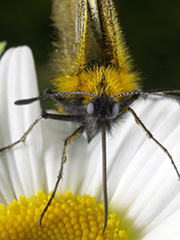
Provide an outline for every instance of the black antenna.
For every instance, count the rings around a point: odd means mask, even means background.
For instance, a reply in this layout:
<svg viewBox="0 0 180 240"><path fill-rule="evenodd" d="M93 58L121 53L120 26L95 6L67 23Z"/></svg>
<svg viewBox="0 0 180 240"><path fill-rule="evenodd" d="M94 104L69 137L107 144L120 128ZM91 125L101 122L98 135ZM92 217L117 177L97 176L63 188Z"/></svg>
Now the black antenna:
<svg viewBox="0 0 180 240"><path fill-rule="evenodd" d="M97 97L96 95L84 92L74 92L58 93L48 93L48 90L45 90L44 94L41 96L36 97L27 99L23 99L15 101L15 104L18 105L25 105L30 104L36 101L40 100L44 100L50 98L54 99L55 98L66 96L75 95L84 95L96 98Z"/></svg>

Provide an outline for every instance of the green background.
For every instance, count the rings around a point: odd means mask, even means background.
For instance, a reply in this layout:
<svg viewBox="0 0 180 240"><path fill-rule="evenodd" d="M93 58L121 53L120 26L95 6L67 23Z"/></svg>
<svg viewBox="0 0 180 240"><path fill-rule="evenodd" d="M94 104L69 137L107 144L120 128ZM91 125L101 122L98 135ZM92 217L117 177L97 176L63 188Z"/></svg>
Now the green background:
<svg viewBox="0 0 180 240"><path fill-rule="evenodd" d="M145 89L149 89L173 87L180 87L180 0L173 1L159 0L146 1L144 0L116 0L115 2L119 15L120 22L131 54L134 59L135 68L142 73ZM14 46L27 45L32 49L35 59L39 84L41 94L44 88L50 87L48 76L50 72L50 67L48 61L49 56L51 52L51 43L53 32L49 18L51 7L51 0L33 0L29 1L23 0L1 0L0 5L0 41L5 40L8 42L7 48Z"/></svg>

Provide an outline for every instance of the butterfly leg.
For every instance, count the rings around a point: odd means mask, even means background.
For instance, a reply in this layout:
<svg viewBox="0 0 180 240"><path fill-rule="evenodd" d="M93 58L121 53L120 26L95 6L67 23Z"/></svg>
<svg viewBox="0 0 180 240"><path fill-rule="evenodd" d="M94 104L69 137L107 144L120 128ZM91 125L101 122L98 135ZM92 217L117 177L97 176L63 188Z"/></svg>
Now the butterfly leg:
<svg viewBox="0 0 180 240"><path fill-rule="evenodd" d="M168 150L155 138L154 137L150 131L148 130L140 119L132 108L128 107L126 107L125 110L125 112L130 112L133 116L137 124L140 125L150 139L152 139L164 152L168 157L170 160L178 176L178 180L180 180L180 174L174 161Z"/></svg>
<svg viewBox="0 0 180 240"><path fill-rule="evenodd" d="M67 146L73 142L75 140L81 136L84 130L84 126L81 126L77 129L76 130L73 134L66 139L64 143L62 156L60 166L59 172L58 174L56 183L50 198L48 202L41 215L38 226L41 226L43 217L44 217L44 215L48 209L49 205L50 206L53 199L56 193L57 189L57 188L62 177L64 164L66 161L66 154Z"/></svg>
<svg viewBox="0 0 180 240"><path fill-rule="evenodd" d="M42 115L41 115L36 118L36 119L27 130L22 136L20 139L2 148L0 148L0 152L2 152L6 150L8 150L12 148L21 142L25 143L25 141L27 137L34 127L43 117Z"/></svg>

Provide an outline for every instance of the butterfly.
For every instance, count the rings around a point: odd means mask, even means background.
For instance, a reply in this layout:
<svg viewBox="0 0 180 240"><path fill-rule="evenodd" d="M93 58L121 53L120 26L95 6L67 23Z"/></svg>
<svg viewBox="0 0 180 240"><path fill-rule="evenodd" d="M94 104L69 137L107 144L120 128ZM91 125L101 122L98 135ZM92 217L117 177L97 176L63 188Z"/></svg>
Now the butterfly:
<svg viewBox="0 0 180 240"><path fill-rule="evenodd" d="M77 127L75 131L64 141L63 151L59 170L56 183L51 196L47 204L40 217L39 226L42 224L43 217L51 203L57 190L58 185L62 178L63 170L64 165L67 159L66 155L67 147L85 132L89 143L98 133L101 133L102 139L102 163L104 210L104 231L107 225L108 213L107 169L106 142L106 133L111 132L114 124L119 122L126 114L130 113L134 117L135 121L158 146L163 150L170 160L180 180L180 174L171 155L168 151L152 134L140 119L136 113L131 107L131 104L139 98L152 96L177 100L180 89L142 91L142 81L138 72L134 71L132 60L126 47L122 32L118 22L117 14L112 0L53 0L52 18L56 32L56 41L53 43L55 50L53 54L53 61L54 71L52 83L52 90L46 89L42 95L34 98L18 100L14 104L19 105L29 104L40 100L42 103L42 113L32 124L19 140L0 149L0 151L10 149L21 142L25 142L28 135L36 124L43 119L50 119L73 122ZM57 105L58 114L49 113L46 108L46 101L51 98Z"/></svg>

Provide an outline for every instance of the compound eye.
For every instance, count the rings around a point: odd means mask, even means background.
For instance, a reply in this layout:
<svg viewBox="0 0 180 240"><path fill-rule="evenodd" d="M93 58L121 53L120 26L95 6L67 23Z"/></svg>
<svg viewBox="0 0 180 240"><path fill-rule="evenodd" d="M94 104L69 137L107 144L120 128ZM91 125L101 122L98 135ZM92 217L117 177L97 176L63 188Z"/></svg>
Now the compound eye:
<svg viewBox="0 0 180 240"><path fill-rule="evenodd" d="M87 113L91 116L95 114L95 108L93 103L91 101L87 106Z"/></svg>
<svg viewBox="0 0 180 240"><path fill-rule="evenodd" d="M119 113L119 105L116 103L115 102L112 108L111 117L111 118L115 118Z"/></svg>

